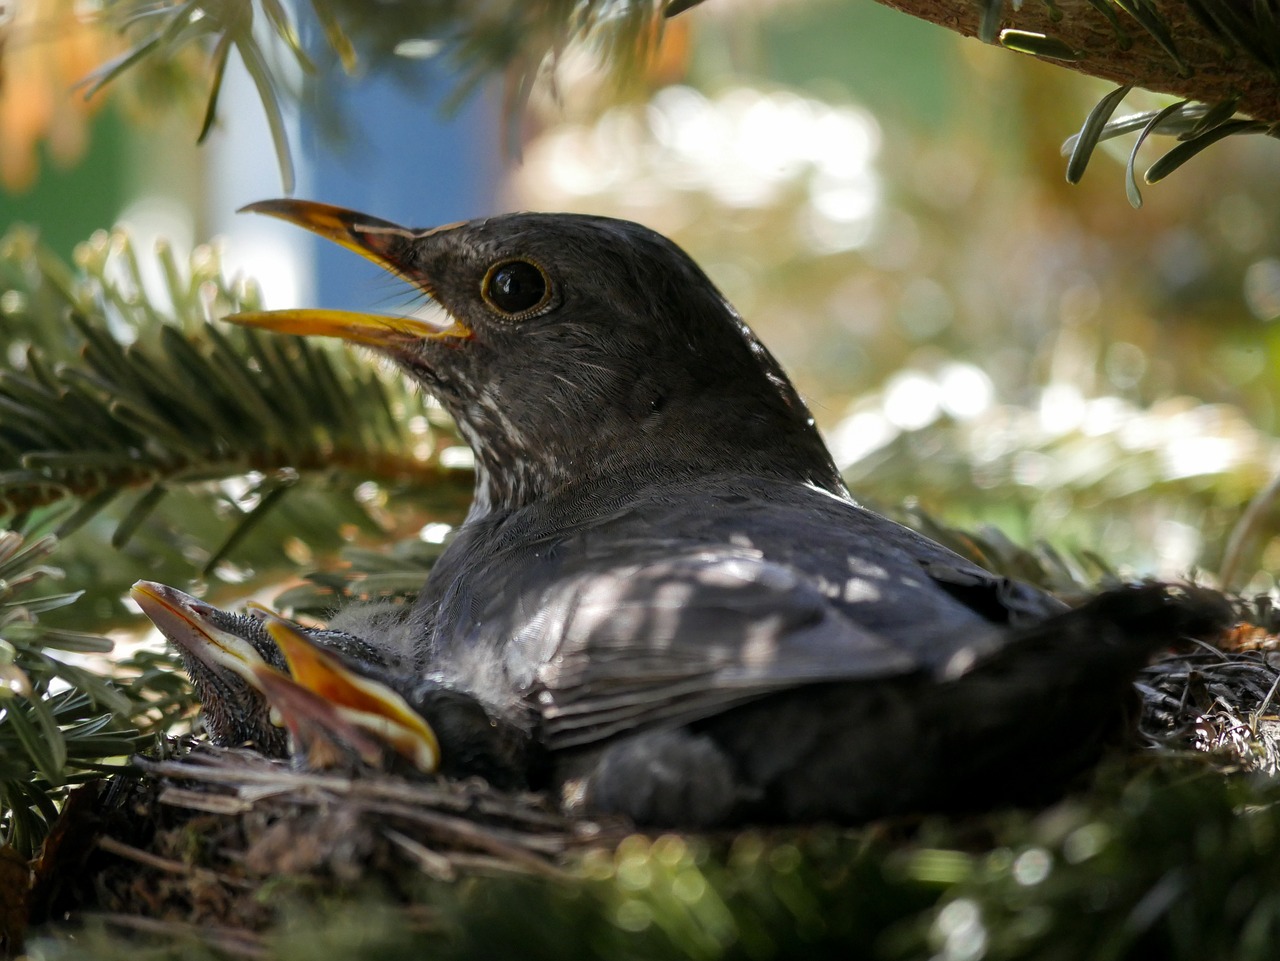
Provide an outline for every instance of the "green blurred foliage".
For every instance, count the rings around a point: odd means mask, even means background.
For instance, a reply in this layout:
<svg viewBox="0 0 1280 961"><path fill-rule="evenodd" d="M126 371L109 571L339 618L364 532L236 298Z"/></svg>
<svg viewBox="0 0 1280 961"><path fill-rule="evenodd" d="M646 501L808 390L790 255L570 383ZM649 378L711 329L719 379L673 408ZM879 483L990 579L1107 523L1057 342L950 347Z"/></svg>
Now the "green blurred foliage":
<svg viewBox="0 0 1280 961"><path fill-rule="evenodd" d="M1218 570L1244 508L1275 470L1280 300L1280 207L1271 202L1280 153L1266 138L1235 138L1148 190L1143 210L1125 204L1122 163L1133 136L1102 144L1081 185L1067 185L1060 146L1107 86L933 30L932 47L892 45L882 32L835 31L853 12L820 2L765 15L759 46L734 42L735 20L716 21L695 37L691 86L660 88L650 103L574 114L531 143L515 181L515 205L585 210L642 220L671 235L697 258L798 380L858 496L887 509L911 497L928 513L962 525L993 524L1024 543L1044 538L1066 550L1094 550L1125 571L1173 576ZM1280 565L1280 510L1261 510L1239 572ZM876 61L886 47L898 51L899 69L874 82L863 73L862 53ZM1138 92L1120 112L1165 102ZM1270 590L1275 581L1266 573L1252 577L1250 590ZM1151 137L1143 157L1169 149ZM941 101L945 121L927 115ZM791 35L808 23L803 44Z"/></svg>
<svg viewBox="0 0 1280 961"><path fill-rule="evenodd" d="M9 193L0 188L0 233L16 222L38 223L43 242L53 251L64 258L69 258L75 246L96 229L111 223L124 205L130 185L125 182L124 161L130 128L114 110L93 117L86 153L68 170L47 164L32 189L19 193ZM76 203L68 203L67 198L76 198Z"/></svg>
<svg viewBox="0 0 1280 961"><path fill-rule="evenodd" d="M749 53L736 63L738 75L748 82L754 77L766 85L782 85L826 100L851 97L880 117L892 117L895 125L910 133L948 132L958 124L957 111L963 111L966 86L952 82L964 59L966 42L932 25L879 4L818 0L804 4L780 4L774 9L764 8L750 27ZM699 31L698 58L720 59L703 48L715 41L715 30Z"/></svg>

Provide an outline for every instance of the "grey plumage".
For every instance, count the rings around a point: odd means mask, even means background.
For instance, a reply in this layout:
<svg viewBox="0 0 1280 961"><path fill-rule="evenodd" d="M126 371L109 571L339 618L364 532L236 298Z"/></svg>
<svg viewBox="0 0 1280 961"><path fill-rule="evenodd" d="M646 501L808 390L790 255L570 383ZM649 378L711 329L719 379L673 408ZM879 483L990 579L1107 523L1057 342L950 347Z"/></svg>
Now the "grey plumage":
<svg viewBox="0 0 1280 961"><path fill-rule="evenodd" d="M269 201L250 208L289 219L369 256L432 296L447 315L445 326L305 309L231 319L284 332L341 336L386 354L442 401L475 451L478 477L472 510L437 563L407 619L366 627L365 641L403 657L426 705L443 690L475 699L498 725L551 752L551 776L588 804L654 822L714 823L731 818L859 817L1012 796L1004 770L1051 792L1090 760L1124 699L1129 679L1152 646L1218 627L1225 614L1205 596L1156 588L1115 593L1071 613L1044 592L995 576L851 500L801 398L770 354L697 266L670 241L636 224L589 216L520 214L423 231L304 201ZM1051 752L1028 752L1028 718Z"/></svg>
<svg viewBox="0 0 1280 961"><path fill-rule="evenodd" d="M612 514L601 514L589 498L563 498L470 521L441 558L419 601L412 633L421 640L420 665L445 671L450 680L493 703L537 699L542 735L553 748L599 737L607 717L613 730L645 721L679 722L795 684L938 672L956 653L1007 626L1030 623L1066 609L1061 603L1027 586L993 576L932 542L849 501L805 485L737 475L711 475L673 488L662 482L635 486L624 500L614 484Z"/></svg>

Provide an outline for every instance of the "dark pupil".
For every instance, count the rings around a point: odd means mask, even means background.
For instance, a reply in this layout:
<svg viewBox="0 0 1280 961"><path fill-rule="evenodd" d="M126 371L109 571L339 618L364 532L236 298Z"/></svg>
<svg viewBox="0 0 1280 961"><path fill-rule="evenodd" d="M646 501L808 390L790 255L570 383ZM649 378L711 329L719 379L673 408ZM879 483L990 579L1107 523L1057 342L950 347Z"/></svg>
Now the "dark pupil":
<svg viewBox="0 0 1280 961"><path fill-rule="evenodd" d="M495 270L490 278L489 298L497 308L507 313L516 314L533 308L541 302L546 292L546 282L541 272L532 264L517 261L502 266Z"/></svg>

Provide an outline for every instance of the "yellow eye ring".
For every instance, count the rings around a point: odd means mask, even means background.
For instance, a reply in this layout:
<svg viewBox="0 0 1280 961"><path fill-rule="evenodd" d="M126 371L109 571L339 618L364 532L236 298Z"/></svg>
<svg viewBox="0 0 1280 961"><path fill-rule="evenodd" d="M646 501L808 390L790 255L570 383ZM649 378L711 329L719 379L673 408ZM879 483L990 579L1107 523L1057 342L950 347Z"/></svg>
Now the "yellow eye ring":
<svg viewBox="0 0 1280 961"><path fill-rule="evenodd" d="M497 262L487 270L481 283L481 296L489 307L504 317L514 320L523 320L541 313L550 307L553 295L553 285L547 273L539 264L525 259L514 258Z"/></svg>

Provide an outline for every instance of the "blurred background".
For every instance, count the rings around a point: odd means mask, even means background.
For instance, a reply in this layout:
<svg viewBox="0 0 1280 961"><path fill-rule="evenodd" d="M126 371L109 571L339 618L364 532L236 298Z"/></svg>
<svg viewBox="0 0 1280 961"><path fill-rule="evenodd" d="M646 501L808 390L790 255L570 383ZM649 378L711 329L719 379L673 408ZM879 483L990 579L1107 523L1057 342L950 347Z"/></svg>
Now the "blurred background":
<svg viewBox="0 0 1280 961"><path fill-rule="evenodd" d="M955 34L864 0L713 0L668 23L650 63L620 86L601 66L608 53L572 47L516 113L498 77L457 100L457 79L430 42L402 43L381 69L346 77L303 15L299 30L321 69L290 76L284 119L293 146L298 194L421 226L514 209L587 211L638 220L672 237L697 259L781 359L809 400L857 497L885 511L909 510L969 530L991 525L1018 545L1048 542L1065 557L1138 575L1214 574L1248 503L1280 468L1276 431L1280 345L1280 146L1269 138L1232 137L1149 189L1141 210L1126 203L1122 168L1133 138L1106 143L1078 187L1067 186L1060 146L1110 86ZM73 85L121 50L119 36L85 24L87 4L65 0L0 4L0 227L26 220L65 258L97 230L126 222L141 252L163 236L182 251L217 236L227 269L256 277L269 307L311 305L396 311L411 303L409 293L351 254L261 218L235 217L236 207L283 191L259 92L234 56L225 70L217 122L204 146L194 144L210 80L202 54L140 64L87 101ZM1234 586L1269 592L1280 564L1279 510L1268 506L1251 526ZM1169 102L1135 91L1120 113Z"/></svg>

